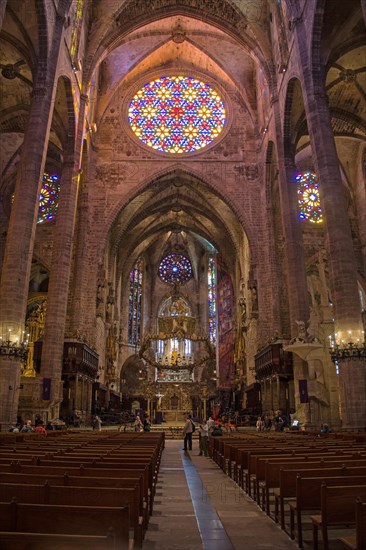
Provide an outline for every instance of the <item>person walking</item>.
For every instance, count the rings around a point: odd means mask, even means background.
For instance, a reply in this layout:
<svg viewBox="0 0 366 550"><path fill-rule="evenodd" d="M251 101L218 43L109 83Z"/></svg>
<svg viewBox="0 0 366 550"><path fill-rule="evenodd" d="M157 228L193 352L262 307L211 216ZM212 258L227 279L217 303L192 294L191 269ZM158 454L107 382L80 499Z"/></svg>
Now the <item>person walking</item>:
<svg viewBox="0 0 366 550"><path fill-rule="evenodd" d="M187 417L187 419L183 429L184 442L184 446L183 450L185 451L189 450L192 451L192 435L195 430L195 426L192 420L192 416L189 414Z"/></svg>

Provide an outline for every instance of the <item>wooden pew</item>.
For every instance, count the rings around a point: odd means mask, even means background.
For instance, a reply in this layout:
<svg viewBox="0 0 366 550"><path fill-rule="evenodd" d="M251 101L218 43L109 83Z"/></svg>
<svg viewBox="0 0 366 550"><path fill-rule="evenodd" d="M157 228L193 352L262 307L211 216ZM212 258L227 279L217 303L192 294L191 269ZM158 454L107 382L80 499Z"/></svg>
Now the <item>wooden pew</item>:
<svg viewBox="0 0 366 550"><path fill-rule="evenodd" d="M0 491L2 502L10 501L14 499L18 502L24 504L40 504L80 506L119 507L129 506L129 511L130 525L133 530L133 537L137 546L141 548L144 534L143 518L140 515L140 500L138 486L131 488L118 488L58 486L52 486L47 483L40 485L28 485L25 492L24 486L19 484L0 484Z"/></svg>
<svg viewBox="0 0 366 550"><path fill-rule="evenodd" d="M334 477L342 475L349 475L360 476L365 475L365 466L359 466L351 461L345 461L341 466L328 468L326 464L318 467L314 469L313 467L300 469L296 468L292 469L280 469L280 484L279 488L274 490L275 502L275 521L279 522L279 511L281 528L285 531L285 515L284 508L285 500L296 497L296 481L297 475L304 477Z"/></svg>
<svg viewBox="0 0 366 550"><path fill-rule="evenodd" d="M26 550L30 548L33 550L111 550L118 550L114 538L113 531L105 536L76 535L33 533L0 532L0 546L1 550Z"/></svg>
<svg viewBox="0 0 366 550"><path fill-rule="evenodd" d="M115 547L119 550L126 550L130 549L129 532L129 511L128 507L113 508L103 507L66 506L31 504L20 504L14 501L9 503L0 502L0 532L40 533L53 534L105 536L113 528L115 539Z"/></svg>
<svg viewBox="0 0 366 550"><path fill-rule="evenodd" d="M0 466L0 474L5 473L21 473L30 476L36 475L55 476L60 476L64 475L80 477L91 477L95 479L102 478L122 478L134 476L143 476L144 484L144 495L148 495L149 514L151 515L153 510L153 504L155 489L154 484L154 480L149 477L149 471L147 466L141 465L132 465L127 468L113 469L107 468L84 468L83 466L75 467L70 467L66 462L62 467L54 466L45 467L41 466L25 465L15 463L7 467Z"/></svg>
<svg viewBox="0 0 366 550"><path fill-rule="evenodd" d="M144 529L147 529L149 518L149 506L147 486L144 485L143 475L135 474L135 478L132 473L126 472L129 477L109 478L103 478L79 476L36 474L31 475L15 473L0 473L0 497L1 495L1 484L42 485L47 482L52 486L72 486L77 487L128 488L133 488L137 487L140 495L140 501L139 505L140 513L144 521Z"/></svg>
<svg viewBox="0 0 366 550"><path fill-rule="evenodd" d="M342 458L329 456L321 458L317 457L309 457L305 460L297 458L291 459L284 462L279 459L270 459L265 462L265 478L262 487L262 501L265 505L267 515L270 515L270 489L274 490L276 505L278 511L278 502L281 498L281 488L287 499L296 495L296 470L306 470L326 468L329 469L347 467L355 467L364 468L366 473L366 460L363 458L342 456ZM280 481L280 469L293 470L282 476L282 484ZM360 469L359 474L363 475Z"/></svg>
<svg viewBox="0 0 366 550"><path fill-rule="evenodd" d="M313 546L314 550L318 550L318 531L322 530L323 550L329 550L328 527L345 527L353 526L356 520L355 515L355 502L357 498L366 499L366 485L352 486L328 486L324 483L321 487L321 514L312 516L311 517L313 529Z"/></svg>
<svg viewBox="0 0 366 550"><path fill-rule="evenodd" d="M361 550L366 548L366 502L364 502L358 497L355 504L356 528L356 533L339 539L343 545L345 550Z"/></svg>
<svg viewBox="0 0 366 550"><path fill-rule="evenodd" d="M297 476L296 485L296 499L289 501L290 513L290 535L291 539L295 539L295 531L297 534L298 547L303 548L302 523L302 512L320 510L321 506L321 487L324 482L328 486L340 486L345 485L349 486L356 485L362 485L366 484L366 472L364 476L349 476L345 475L336 477L307 477ZM296 532L295 529L295 516L296 518Z"/></svg>

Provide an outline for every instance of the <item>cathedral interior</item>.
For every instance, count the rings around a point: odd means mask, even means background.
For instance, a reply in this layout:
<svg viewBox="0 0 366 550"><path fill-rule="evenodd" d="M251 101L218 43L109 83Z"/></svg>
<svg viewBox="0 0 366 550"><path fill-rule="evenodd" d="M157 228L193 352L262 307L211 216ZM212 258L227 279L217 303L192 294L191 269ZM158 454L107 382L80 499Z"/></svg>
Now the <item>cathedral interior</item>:
<svg viewBox="0 0 366 550"><path fill-rule="evenodd" d="M296 414L302 428L312 430L326 422L337 430L366 431L366 0L0 0L0 266L0 425L3 432L18 419L90 419L91 415L143 411L155 422L183 422L186 412L198 417L228 415L238 420L280 411Z"/></svg>

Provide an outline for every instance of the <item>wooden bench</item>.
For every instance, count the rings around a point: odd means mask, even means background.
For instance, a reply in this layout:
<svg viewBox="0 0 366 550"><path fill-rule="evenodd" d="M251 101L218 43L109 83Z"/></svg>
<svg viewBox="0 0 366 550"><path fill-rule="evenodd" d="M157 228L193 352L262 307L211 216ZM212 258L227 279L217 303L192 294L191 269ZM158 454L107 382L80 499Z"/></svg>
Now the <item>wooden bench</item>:
<svg viewBox="0 0 366 550"><path fill-rule="evenodd" d="M302 513L308 511L314 512L321 509L321 487L324 482L328 486L341 486L347 484L347 486L358 485L362 485L366 484L366 472L364 476L350 476L346 475L335 477L307 477L297 476L296 485L296 500L289 500L290 514L290 534L291 540L295 538L297 532L298 547L303 548L302 523ZM296 518L296 532L295 529L295 516Z"/></svg>
<svg viewBox="0 0 366 550"><path fill-rule="evenodd" d="M347 527L355 525L356 520L355 513L355 502L357 498L366 499L366 485L352 486L329 486L324 483L321 487L321 514L312 516L311 518L313 529L313 546L314 550L318 550L318 531L321 530L324 550L329 550L328 531L329 527Z"/></svg>
<svg viewBox="0 0 366 550"><path fill-rule="evenodd" d="M149 494L149 513L152 514L156 480L151 478L148 466L140 465L124 465L120 469L112 468L86 468L82 465L77 467L70 467L69 463L66 463L62 466L50 466L46 467L42 466L26 465L22 465L17 463L13 463L7 466L0 466L0 473L22 473L30 475L62 475L66 474L72 476L78 476L98 478L115 478L130 477L138 475L142 475L144 480L144 494Z"/></svg>
<svg viewBox="0 0 366 550"><path fill-rule="evenodd" d="M366 461L355 459L351 457L342 457L342 459L331 457L323 458L316 460L313 456L307 460L296 459L286 460L286 462L281 462L281 460L267 460L265 467L265 479L262 485L262 492L264 492L264 497L262 494L262 499L265 503L266 514L270 516L270 502L269 491L273 488L275 499L275 510L279 510L279 501L283 498L290 498L295 496L296 492L296 480L297 470L317 470L326 468L330 469L346 467L361 467L366 473ZM280 470L288 470L288 473L281 475ZM359 475L363 475L363 471L359 469ZM333 476L338 474L334 470ZM277 522L277 514L275 511L275 517Z"/></svg>
<svg viewBox="0 0 366 550"><path fill-rule="evenodd" d="M129 537L129 511L128 507L113 508L105 507L66 506L31 504L20 504L14 501L10 503L0 502L0 532L39 533L66 535L106 536L111 528L114 532L116 550L127 550L131 547Z"/></svg>
<svg viewBox="0 0 366 550"><path fill-rule="evenodd" d="M52 486L47 482L42 485L28 485L25 492L24 486L19 484L0 484L0 492L2 501L10 501L14 499L18 502L24 504L45 504L56 505L114 507L129 507L129 512L130 526L133 531L133 537L137 546L141 548L144 534L144 528L143 519L140 515L140 500L138 486L131 488L118 488L58 486Z"/></svg>
<svg viewBox="0 0 366 550"><path fill-rule="evenodd" d="M356 528L356 533L339 539L343 545L345 550L361 550L366 548L366 502L364 502L358 497L355 504Z"/></svg>
<svg viewBox="0 0 366 550"><path fill-rule="evenodd" d="M285 522L284 507L285 501L296 497L296 479L297 475L304 477L334 477L342 475L365 475L365 466L359 466L351 461L346 461L341 464L343 465L334 466L334 463L329 463L310 468L306 466L301 469L297 468L291 469L280 469L280 485L278 489L274 489L275 505L275 521L279 522L279 510L280 512L280 520L281 528L285 531Z"/></svg>
<svg viewBox="0 0 366 550"><path fill-rule="evenodd" d="M32 533L0 532L0 544L1 550L26 550L30 548L33 550L111 550L117 550L113 532L111 532L105 536L77 535Z"/></svg>

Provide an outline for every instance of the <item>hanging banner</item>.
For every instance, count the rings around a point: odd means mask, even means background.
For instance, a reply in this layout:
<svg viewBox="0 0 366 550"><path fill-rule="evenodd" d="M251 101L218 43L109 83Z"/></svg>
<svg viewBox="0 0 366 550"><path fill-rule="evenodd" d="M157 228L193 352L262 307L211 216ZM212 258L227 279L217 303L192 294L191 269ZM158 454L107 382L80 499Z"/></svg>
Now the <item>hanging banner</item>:
<svg viewBox="0 0 366 550"><path fill-rule="evenodd" d="M234 356L234 328L233 324L234 314L234 295L232 281L222 257L218 254L217 259L217 293L218 315L218 337L219 389L231 389L234 382L235 375Z"/></svg>
<svg viewBox="0 0 366 550"><path fill-rule="evenodd" d="M309 401L308 390L308 386L306 378L301 380L299 380L299 389L300 399L300 403L308 403Z"/></svg>
<svg viewBox="0 0 366 550"><path fill-rule="evenodd" d="M42 395L42 399L45 400L50 400L51 398L51 378L44 378L43 380Z"/></svg>

